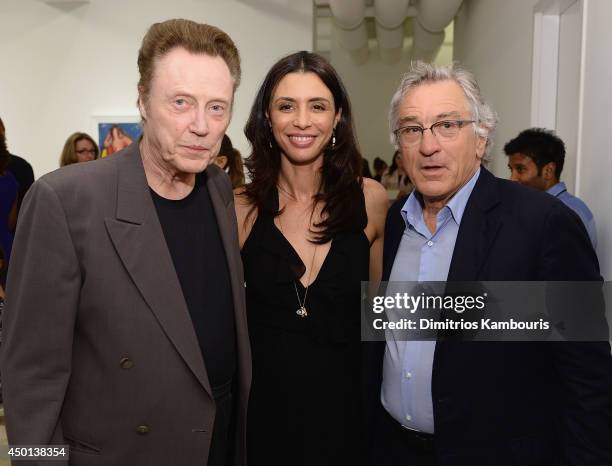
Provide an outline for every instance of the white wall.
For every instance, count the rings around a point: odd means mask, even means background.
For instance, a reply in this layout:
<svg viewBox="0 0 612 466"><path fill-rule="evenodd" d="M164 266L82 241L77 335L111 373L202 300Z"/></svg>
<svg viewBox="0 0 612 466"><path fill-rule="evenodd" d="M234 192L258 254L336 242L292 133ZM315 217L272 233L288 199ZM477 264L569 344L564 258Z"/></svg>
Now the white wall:
<svg viewBox="0 0 612 466"><path fill-rule="evenodd" d="M529 126L531 121L531 85L533 45L533 10L538 0L523 0L511 2L504 0L466 0L455 21L454 58L475 73L484 95L498 113L500 120L492 153L493 160L490 166L498 176L508 177L507 160L503 152L503 144ZM597 223L598 243L597 251L603 277L612 280L612 212L609 207L612 200L612 184L609 180L612 172L612 146L609 111L612 106L612 62L610 58L612 35L610 24L612 17L612 2L608 0L583 0L586 14L582 29L583 39L582 59L583 64L582 96L578 107L570 110L581 116L577 142L579 158L576 168L576 194L584 200L593 212Z"/></svg>
<svg viewBox="0 0 612 466"><path fill-rule="evenodd" d="M237 92L233 120L227 133L244 156L248 155L248 144L242 133L254 96L266 72L277 59L290 52L312 48L312 29L313 9L310 1L277 0L258 1L248 0L93 0L81 6L49 5L40 0L1 0L0 6L0 114L6 126L9 150L30 160L37 177L58 167L58 159L65 140L74 131L93 132L93 115L136 115L137 54L143 34L152 23L175 17L182 17L215 25L227 32L237 44L242 58L243 80Z"/></svg>
<svg viewBox="0 0 612 466"><path fill-rule="evenodd" d="M379 157L390 163L395 150L389 140L389 131L387 118L391 97L396 90L402 76L407 70L410 61L411 41L406 39L402 59L396 64L386 64L381 60L376 41L370 41L369 58L365 64L355 64L351 59L347 51L340 46L338 39L334 37L331 53L330 61L339 74L349 94L352 105L357 136L363 156L370 161L370 168L375 157ZM447 64L452 61L452 23L446 30L445 42L441 48L436 58L436 63Z"/></svg>
<svg viewBox="0 0 612 466"><path fill-rule="evenodd" d="M498 114L500 120L495 136L495 145L491 148L489 168L498 176L508 177L507 159L503 152L503 145L518 134L522 130L530 127L531 97L531 79L533 36L533 8L538 0L521 0L517 1L497 0L465 0L455 20L454 51L454 59L463 65L475 74L484 96Z"/></svg>
<svg viewBox="0 0 612 466"><path fill-rule="evenodd" d="M565 182L569 192L576 193L576 174L578 145L577 141L580 116L578 109L580 105L581 69L581 46L583 34L582 27L583 18L581 1L577 0L559 16L558 47L558 64L556 72L557 90L555 124L555 130L557 134L564 142L566 150L566 154L562 177Z"/></svg>
<svg viewBox="0 0 612 466"><path fill-rule="evenodd" d="M610 180L612 172L612 148L610 112L612 108L612 63L610 59L612 46L612 30L609 25L612 20L612 3L608 0L588 0L585 4L586 15L584 27L583 64L584 72L582 108L582 124L578 142L580 153L577 169L577 193L587 203L594 214L597 223L598 243L597 250L603 276L607 280L612 280L612 184Z"/></svg>

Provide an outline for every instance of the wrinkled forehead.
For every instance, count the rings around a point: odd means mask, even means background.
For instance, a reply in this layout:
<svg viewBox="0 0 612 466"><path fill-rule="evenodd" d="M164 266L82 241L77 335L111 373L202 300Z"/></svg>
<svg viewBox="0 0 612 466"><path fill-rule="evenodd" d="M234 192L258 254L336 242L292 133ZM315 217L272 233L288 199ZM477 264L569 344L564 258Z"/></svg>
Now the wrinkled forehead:
<svg viewBox="0 0 612 466"><path fill-rule="evenodd" d="M400 122L409 121L422 122L442 119L446 118L453 119L471 118L471 111L469 103L462 88L455 81L447 80L446 81L428 82L420 84L409 90L404 96L400 104L398 115Z"/></svg>
<svg viewBox="0 0 612 466"><path fill-rule="evenodd" d="M234 80L227 64L221 56L215 56L204 53L193 53L181 47L175 47L160 57L155 59L151 83L151 88L167 92L208 93L217 94L228 99L232 98L234 90Z"/></svg>

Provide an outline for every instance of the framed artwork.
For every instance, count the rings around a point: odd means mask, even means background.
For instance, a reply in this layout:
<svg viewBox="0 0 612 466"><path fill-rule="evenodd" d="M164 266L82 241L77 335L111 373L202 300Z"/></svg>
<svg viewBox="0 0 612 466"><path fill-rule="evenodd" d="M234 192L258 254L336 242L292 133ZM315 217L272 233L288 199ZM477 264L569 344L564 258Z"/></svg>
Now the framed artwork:
<svg viewBox="0 0 612 466"><path fill-rule="evenodd" d="M128 146L139 138L142 133L142 129L140 125L140 115L130 115L128 116L95 116L94 120L96 127L97 139L100 150L100 157L103 158L121 150Z"/></svg>

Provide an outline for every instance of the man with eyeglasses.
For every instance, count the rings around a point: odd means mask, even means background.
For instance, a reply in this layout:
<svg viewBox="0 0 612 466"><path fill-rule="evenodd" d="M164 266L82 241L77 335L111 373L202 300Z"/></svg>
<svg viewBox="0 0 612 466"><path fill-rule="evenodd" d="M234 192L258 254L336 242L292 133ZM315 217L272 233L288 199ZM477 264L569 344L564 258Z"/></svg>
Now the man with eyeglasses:
<svg viewBox="0 0 612 466"><path fill-rule="evenodd" d="M370 367L372 378L378 377L380 390L376 395L370 464L380 466L404 464L417 465L460 466L590 464L612 464L612 450L610 446L612 403L612 364L609 342L472 342L443 339L439 333L435 341L397 341L389 336L378 354L383 368ZM416 62L404 77L390 105L391 142L401 151L404 166L416 189L407 199L396 202L389 211L385 233L383 280L395 282L554 281L597 281L601 279L596 255L580 220L556 198L495 177L482 166L497 116L483 100L474 77L463 69Z"/></svg>

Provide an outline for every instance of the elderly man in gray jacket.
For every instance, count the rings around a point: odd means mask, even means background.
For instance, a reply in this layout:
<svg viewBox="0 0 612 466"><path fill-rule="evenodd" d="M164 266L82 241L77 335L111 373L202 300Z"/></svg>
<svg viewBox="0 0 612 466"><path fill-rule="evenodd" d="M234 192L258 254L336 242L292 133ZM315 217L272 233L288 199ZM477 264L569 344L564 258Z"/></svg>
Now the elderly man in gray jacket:
<svg viewBox="0 0 612 466"><path fill-rule="evenodd" d="M212 164L230 120L234 92L240 81L240 60L234 43L223 31L211 26L180 19L152 25L144 38L139 54L139 107L143 123L143 138L117 154L92 163L71 165L47 175L34 184L26 198L21 215L8 282L2 364L8 438L11 445L69 445L70 457L64 464L95 466L122 465L243 465L245 461L245 418L251 375L250 354L246 324L243 281L231 187L228 177ZM34 453L28 464L47 464Z"/></svg>

